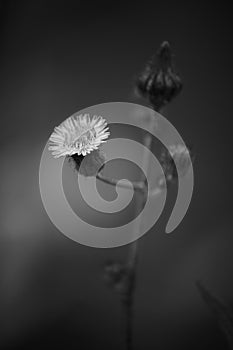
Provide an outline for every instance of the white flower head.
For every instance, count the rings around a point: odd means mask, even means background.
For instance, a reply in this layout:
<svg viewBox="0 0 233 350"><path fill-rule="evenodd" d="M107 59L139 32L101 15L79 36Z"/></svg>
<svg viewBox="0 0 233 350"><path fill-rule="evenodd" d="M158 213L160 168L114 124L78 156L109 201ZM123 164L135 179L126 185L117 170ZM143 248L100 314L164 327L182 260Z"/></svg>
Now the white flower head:
<svg viewBox="0 0 233 350"><path fill-rule="evenodd" d="M57 127L55 127L54 131L51 135L49 139L50 143L49 150L52 150L52 155L56 158L63 156L71 155L76 154L85 156L94 150L98 149L101 143L106 142L106 139L109 137L110 133L108 130L107 123L103 117L94 115L91 119L90 114L81 114L77 116L72 116L68 118L62 123Z"/></svg>

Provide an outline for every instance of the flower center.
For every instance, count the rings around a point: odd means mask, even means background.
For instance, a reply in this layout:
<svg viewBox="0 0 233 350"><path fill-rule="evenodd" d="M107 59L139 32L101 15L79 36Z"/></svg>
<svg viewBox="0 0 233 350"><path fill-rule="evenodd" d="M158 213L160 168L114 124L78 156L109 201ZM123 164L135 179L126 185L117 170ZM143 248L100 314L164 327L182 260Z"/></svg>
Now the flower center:
<svg viewBox="0 0 233 350"><path fill-rule="evenodd" d="M95 136L96 133L94 129L93 129L85 131L83 134L82 134L73 142L73 146L78 149L80 149L84 147L94 140Z"/></svg>

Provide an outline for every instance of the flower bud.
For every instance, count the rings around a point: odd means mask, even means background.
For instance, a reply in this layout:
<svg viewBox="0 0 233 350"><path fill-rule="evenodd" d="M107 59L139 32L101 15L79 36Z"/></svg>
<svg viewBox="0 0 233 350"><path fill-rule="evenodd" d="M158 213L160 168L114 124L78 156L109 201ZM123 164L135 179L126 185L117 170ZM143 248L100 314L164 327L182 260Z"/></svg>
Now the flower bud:
<svg viewBox="0 0 233 350"><path fill-rule="evenodd" d="M69 157L69 158L72 162L76 171L77 171L82 175L88 177L97 175L100 169L103 169L105 161L105 157L103 153L100 149L97 149L86 155L86 156L75 154Z"/></svg>
<svg viewBox="0 0 233 350"><path fill-rule="evenodd" d="M147 64L141 74L138 78L136 82L136 91L143 97L149 100L156 111L160 109L174 98L181 91L182 87L182 83L180 78L175 71L173 62L172 53L170 46L168 42L163 42L157 52Z"/></svg>

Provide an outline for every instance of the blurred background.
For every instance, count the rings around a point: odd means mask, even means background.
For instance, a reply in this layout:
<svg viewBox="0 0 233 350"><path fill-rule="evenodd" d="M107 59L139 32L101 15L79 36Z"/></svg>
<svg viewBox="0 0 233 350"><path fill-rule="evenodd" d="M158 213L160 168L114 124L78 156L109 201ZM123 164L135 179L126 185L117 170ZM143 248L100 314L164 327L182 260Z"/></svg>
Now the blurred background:
<svg viewBox="0 0 233 350"><path fill-rule="evenodd" d="M38 181L39 162L43 148L53 128L73 113L85 107L104 102L121 101L138 102L133 95L134 80L148 59L165 39L169 41L175 54L176 65L184 84L183 91L163 112L179 131L186 142L194 145L197 156L194 164L195 188L189 211L175 232L167 237L158 225L140 240L140 258L135 303L134 332L134 349L227 349L227 342L211 312L202 299L195 284L196 280L202 280L206 287L227 304L233 304L232 203L232 96L232 19L230 8L224 3L211 4L194 1L184 3L155 1L151 2L83 1L19 1L0 1L1 30L0 34L1 164L0 303L0 349L44 349L53 347L57 349L125 349L121 306L118 296L105 286L102 275L104 263L108 260L125 260L128 246L114 249L98 249L82 246L68 239L57 230L50 221L41 202Z"/></svg>

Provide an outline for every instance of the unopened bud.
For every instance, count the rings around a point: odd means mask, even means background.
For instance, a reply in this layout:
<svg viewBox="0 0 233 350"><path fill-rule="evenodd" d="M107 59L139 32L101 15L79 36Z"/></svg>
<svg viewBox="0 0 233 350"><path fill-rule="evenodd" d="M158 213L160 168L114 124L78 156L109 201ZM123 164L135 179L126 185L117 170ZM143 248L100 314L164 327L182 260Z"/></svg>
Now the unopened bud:
<svg viewBox="0 0 233 350"><path fill-rule="evenodd" d="M157 52L147 64L141 74L138 78L136 82L136 88L138 93L143 97L149 100L156 111L160 109L174 98L181 91L182 87L182 83L180 78L175 71L174 67L172 51L168 42L163 42Z"/></svg>

